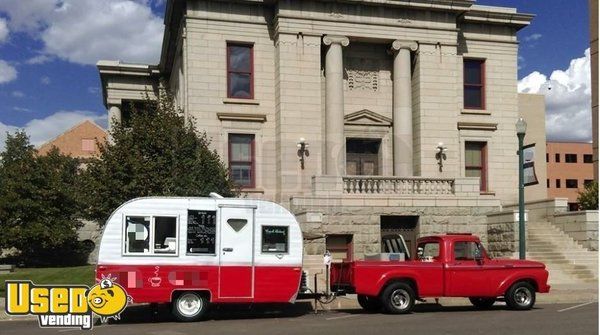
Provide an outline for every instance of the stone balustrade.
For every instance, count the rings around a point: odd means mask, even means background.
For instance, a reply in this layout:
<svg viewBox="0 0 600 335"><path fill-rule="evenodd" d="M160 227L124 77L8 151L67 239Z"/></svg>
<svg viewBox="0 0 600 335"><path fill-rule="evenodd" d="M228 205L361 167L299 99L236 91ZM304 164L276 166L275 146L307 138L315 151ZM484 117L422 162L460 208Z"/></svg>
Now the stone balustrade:
<svg viewBox="0 0 600 335"><path fill-rule="evenodd" d="M408 178L398 177L376 176L342 176L344 194L385 194L408 195L446 195L455 193L454 184L456 179L442 178L435 178L413 177Z"/></svg>

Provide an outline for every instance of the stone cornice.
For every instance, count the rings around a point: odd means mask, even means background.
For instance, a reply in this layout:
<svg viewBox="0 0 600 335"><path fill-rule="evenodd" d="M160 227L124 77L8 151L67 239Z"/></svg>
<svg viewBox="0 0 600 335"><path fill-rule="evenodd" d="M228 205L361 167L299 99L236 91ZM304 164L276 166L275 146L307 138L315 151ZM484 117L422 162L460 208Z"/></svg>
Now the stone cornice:
<svg viewBox="0 0 600 335"><path fill-rule="evenodd" d="M323 37L323 43L326 45L336 44L340 44L345 47L349 45L349 41L348 37L335 35L327 35Z"/></svg>
<svg viewBox="0 0 600 335"><path fill-rule="evenodd" d="M221 121L234 121L251 122L255 122L264 123L267 119L265 114L255 114L235 113L217 113L217 118Z"/></svg>

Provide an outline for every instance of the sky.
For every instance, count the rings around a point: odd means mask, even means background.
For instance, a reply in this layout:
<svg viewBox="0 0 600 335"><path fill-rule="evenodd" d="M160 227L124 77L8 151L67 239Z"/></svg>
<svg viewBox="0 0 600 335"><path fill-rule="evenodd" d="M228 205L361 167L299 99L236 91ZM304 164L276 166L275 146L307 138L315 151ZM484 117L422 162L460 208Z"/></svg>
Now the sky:
<svg viewBox="0 0 600 335"><path fill-rule="evenodd" d="M0 0L0 151L4 145L5 133L25 128L33 144L40 145L85 119L91 119L103 127L107 126L107 114L102 102L99 76L95 64L100 58L135 63L158 63L162 38L165 0ZM521 12L537 14L532 24L519 32L519 91L546 95L546 126L548 140L591 141L589 45L589 18L587 0L546 0L542 1L520 0L478 0L476 4L515 7Z"/></svg>

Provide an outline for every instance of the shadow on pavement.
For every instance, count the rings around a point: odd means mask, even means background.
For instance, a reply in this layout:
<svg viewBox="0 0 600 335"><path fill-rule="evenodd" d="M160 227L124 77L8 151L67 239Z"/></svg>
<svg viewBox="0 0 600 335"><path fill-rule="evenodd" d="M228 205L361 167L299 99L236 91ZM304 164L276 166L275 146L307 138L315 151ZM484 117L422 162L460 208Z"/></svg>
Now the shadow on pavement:
<svg viewBox="0 0 600 335"><path fill-rule="evenodd" d="M473 306L466 305L460 306L445 306L440 304L430 303L423 303L421 304L417 304L415 305L412 313L425 313L448 312L461 312L474 311L481 312L491 312L501 310L512 311L505 306L501 304L492 306L491 308L485 309L479 309ZM349 314L380 314L383 312L368 312L359 308L357 309L338 309L335 311ZM533 310L544 309L539 307L534 307Z"/></svg>
<svg viewBox="0 0 600 335"><path fill-rule="evenodd" d="M311 303L305 302L291 304L225 304L221 305L217 304L212 305L204 320L233 320L275 318L281 318L300 317L313 312ZM155 306L149 305L138 305L128 307L121 315L121 319L117 321L108 321L112 324L125 324L148 323L171 322L177 322L172 316L169 304Z"/></svg>

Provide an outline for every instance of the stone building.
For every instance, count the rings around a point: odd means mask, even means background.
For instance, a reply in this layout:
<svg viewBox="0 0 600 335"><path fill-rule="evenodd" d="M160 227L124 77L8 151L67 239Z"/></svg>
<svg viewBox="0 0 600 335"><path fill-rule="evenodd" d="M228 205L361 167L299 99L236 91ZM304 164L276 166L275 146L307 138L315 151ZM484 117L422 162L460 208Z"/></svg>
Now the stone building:
<svg viewBox="0 0 600 335"><path fill-rule="evenodd" d="M305 232L307 254L321 254L326 248L341 256L354 257L381 250L381 238L387 234L402 233L410 245L419 236L432 233L473 232L487 238L486 215L517 201L517 142L515 123L519 116L517 85L517 31L528 25L534 16L517 12L514 8L479 6L470 0L408 1L283 1L219 1L169 0L166 5L165 30L159 65L141 65L110 61L98 62L105 104L112 122L125 122L129 113L129 103L141 100L143 91L155 97L161 77L186 115L194 118L200 129L205 130L247 196L274 200L295 212ZM544 119L543 108L526 116L531 124Z"/></svg>

